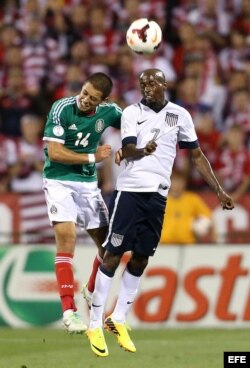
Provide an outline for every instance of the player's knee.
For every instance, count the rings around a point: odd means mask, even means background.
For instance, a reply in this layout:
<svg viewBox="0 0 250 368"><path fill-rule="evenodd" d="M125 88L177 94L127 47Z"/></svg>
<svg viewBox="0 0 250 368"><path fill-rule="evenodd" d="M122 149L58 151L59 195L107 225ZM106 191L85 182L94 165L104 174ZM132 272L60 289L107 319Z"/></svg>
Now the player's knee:
<svg viewBox="0 0 250 368"><path fill-rule="evenodd" d="M136 254L133 254L130 260L127 265L127 268L130 273L135 276L139 276L138 277L142 275L144 271L147 266L148 262L148 258L149 257Z"/></svg>
<svg viewBox="0 0 250 368"><path fill-rule="evenodd" d="M104 257L105 252L105 248L101 247L98 247L98 254L101 259L105 258Z"/></svg>
<svg viewBox="0 0 250 368"><path fill-rule="evenodd" d="M105 241L108 228L109 227L105 226L104 227L93 229L91 229L87 230L88 233L92 239L93 239L99 250L104 248L102 246L102 245L104 242Z"/></svg>
<svg viewBox="0 0 250 368"><path fill-rule="evenodd" d="M106 251L103 259L103 263L101 267L101 269L105 274L105 270L107 274L109 273L110 275L115 273L116 270L120 262L122 255L123 254L119 254L117 255L108 251Z"/></svg>

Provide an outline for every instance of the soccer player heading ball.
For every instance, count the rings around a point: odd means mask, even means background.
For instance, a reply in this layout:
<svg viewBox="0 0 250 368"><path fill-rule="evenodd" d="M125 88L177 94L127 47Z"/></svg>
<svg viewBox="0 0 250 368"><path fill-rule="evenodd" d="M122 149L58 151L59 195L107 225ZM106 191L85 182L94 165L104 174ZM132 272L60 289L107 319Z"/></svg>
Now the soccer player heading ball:
<svg viewBox="0 0 250 368"><path fill-rule="evenodd" d="M116 336L119 345L123 347L126 351L135 352L136 348L129 335L126 325L126 317L135 299L142 275L148 263L149 257L154 255L160 239L167 195L171 184L170 179L176 153L176 143L182 149L189 149L194 164L199 172L217 195L223 209L232 210L234 206L232 199L225 193L215 176L209 162L200 148L192 119L188 111L178 105L166 100L165 93L167 86L166 80L162 71L157 69L148 69L141 73L139 79L142 101L129 106L123 111L121 125L122 150L118 151L116 155L116 161L119 165L122 158L126 160L125 168L120 174L117 180L116 188L111 199L109 211L110 220L108 233L104 243L105 251L103 262L98 271L92 301L90 313L90 324L87 332L92 351L99 356L105 356L109 354L103 332L103 327ZM107 296L116 270L123 254L131 250L131 256L122 275L121 285L117 301L112 314L103 321Z"/></svg>

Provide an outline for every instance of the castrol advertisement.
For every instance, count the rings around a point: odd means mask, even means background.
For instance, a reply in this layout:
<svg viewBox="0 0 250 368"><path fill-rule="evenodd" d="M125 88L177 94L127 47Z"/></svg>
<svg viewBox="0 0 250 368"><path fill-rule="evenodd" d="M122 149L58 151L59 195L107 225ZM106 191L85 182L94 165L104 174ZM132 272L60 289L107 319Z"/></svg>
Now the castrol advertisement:
<svg viewBox="0 0 250 368"><path fill-rule="evenodd" d="M250 247L246 245L218 245L166 246L160 245L142 277L137 297L132 306L128 318L128 322L133 328L147 327L228 327L232 328L245 327L250 327ZM34 246L17 245L19 246L0 247L0 326L25 327L39 326L56 327L61 327L61 308L54 271L54 262L55 250L54 246ZM74 259L76 304L80 315L87 323L89 318L89 312L80 292L82 283L86 283L91 270L91 265L96 253L95 245L78 245L76 251ZM111 312L116 300L121 276L129 256L128 252L123 258L115 276L108 298L106 308L107 314Z"/></svg>

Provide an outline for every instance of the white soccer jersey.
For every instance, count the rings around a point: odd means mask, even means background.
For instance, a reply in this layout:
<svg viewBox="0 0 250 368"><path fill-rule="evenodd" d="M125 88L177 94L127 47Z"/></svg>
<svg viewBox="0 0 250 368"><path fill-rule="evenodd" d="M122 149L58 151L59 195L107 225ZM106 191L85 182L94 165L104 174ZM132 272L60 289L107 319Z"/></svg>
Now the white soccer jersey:
<svg viewBox="0 0 250 368"><path fill-rule="evenodd" d="M154 139L157 144L156 150L153 154L134 161L130 160L126 162L126 167L119 175L117 181L116 189L122 191L145 192L153 192L157 191L163 195L167 195L171 183L170 178L176 154L176 144L178 143L181 148L195 148L199 146L197 137L191 116L187 110L169 101L161 111L156 112L145 105L141 103L132 105L124 109L121 122L121 136L123 144L130 143L136 143L137 148L143 148L150 140Z"/></svg>

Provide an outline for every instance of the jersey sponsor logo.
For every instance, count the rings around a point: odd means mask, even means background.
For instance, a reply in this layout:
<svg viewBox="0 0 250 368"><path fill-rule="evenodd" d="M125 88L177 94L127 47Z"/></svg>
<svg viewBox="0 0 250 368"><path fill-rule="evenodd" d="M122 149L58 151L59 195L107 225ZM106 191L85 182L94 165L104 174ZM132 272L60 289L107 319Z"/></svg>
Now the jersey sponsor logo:
<svg viewBox="0 0 250 368"><path fill-rule="evenodd" d="M178 121L178 115L167 112L166 114L165 121L166 122L168 126L172 127L176 125L177 125Z"/></svg>
<svg viewBox="0 0 250 368"><path fill-rule="evenodd" d="M64 130L62 126L61 125L58 125L54 126L53 130L53 134L58 137L62 136L64 134Z"/></svg>
<svg viewBox="0 0 250 368"><path fill-rule="evenodd" d="M112 232L111 240L111 244L115 247L117 247L121 245L123 240L124 236L119 234L113 233Z"/></svg>
<svg viewBox="0 0 250 368"><path fill-rule="evenodd" d="M102 119L98 119L95 124L95 130L98 134L99 133L102 131L103 131L104 127L104 120Z"/></svg>
<svg viewBox="0 0 250 368"><path fill-rule="evenodd" d="M147 121L147 119L139 122L136 123L139 125L140 125Z"/></svg>
<svg viewBox="0 0 250 368"><path fill-rule="evenodd" d="M68 129L71 130L77 130L76 124L71 124L73 125L70 125Z"/></svg>
<svg viewBox="0 0 250 368"><path fill-rule="evenodd" d="M55 205L52 205L50 209L50 213L52 214L56 214L57 213L57 209Z"/></svg>
<svg viewBox="0 0 250 368"><path fill-rule="evenodd" d="M160 184L159 188L165 190L169 189L168 188L168 186L161 184Z"/></svg>

